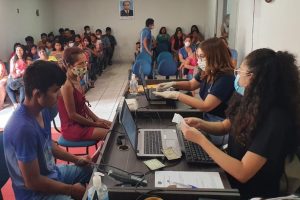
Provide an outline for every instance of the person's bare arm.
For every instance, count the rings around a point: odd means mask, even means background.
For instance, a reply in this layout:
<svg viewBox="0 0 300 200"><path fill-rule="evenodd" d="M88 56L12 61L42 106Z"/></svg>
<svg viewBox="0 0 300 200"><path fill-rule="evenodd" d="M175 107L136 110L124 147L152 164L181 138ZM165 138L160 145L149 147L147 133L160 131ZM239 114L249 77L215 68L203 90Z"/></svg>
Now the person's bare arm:
<svg viewBox="0 0 300 200"><path fill-rule="evenodd" d="M14 57L12 57L10 61L10 74L12 77L13 78L17 78L18 76L16 73L14 59Z"/></svg>
<svg viewBox="0 0 300 200"><path fill-rule="evenodd" d="M187 117L189 118L184 118L185 122L190 126L205 132L207 132L214 135L224 135L228 133L230 129L231 125L231 123L229 119L226 119L222 121L214 122L207 121L199 118L193 117Z"/></svg>
<svg viewBox="0 0 300 200"><path fill-rule="evenodd" d="M192 80L188 81L178 81L177 80L176 85L172 86L175 87L177 89L192 91L198 89L200 85L200 84L197 80L193 78Z"/></svg>
<svg viewBox="0 0 300 200"><path fill-rule="evenodd" d="M57 144L53 142L52 147L52 152L54 157L61 160L70 162L75 163L77 163L80 158L72 154L71 154L58 146Z"/></svg>
<svg viewBox="0 0 300 200"><path fill-rule="evenodd" d="M79 199L83 197L85 191L85 187L81 186L80 184L76 184L72 185L63 183L49 178L40 174L40 170L38 161L36 158L35 160L28 162L25 163L21 161L18 161L18 165L22 175L25 185L26 188L34 191L49 194L59 194L71 196L76 199Z"/></svg>
<svg viewBox="0 0 300 200"><path fill-rule="evenodd" d="M151 50L148 49L148 43L147 38L144 38L143 41L143 45L145 49L148 53L148 54L152 56L152 54Z"/></svg>
<svg viewBox="0 0 300 200"><path fill-rule="evenodd" d="M210 94L203 100L201 98L197 98L181 93L180 94L178 97L178 100L194 108L198 109L202 112L208 112L212 110L217 107L217 106L221 104L221 100L216 97L215 96Z"/></svg>
<svg viewBox="0 0 300 200"><path fill-rule="evenodd" d="M249 151L248 150L241 160L236 159L225 153L218 148L209 141L201 132L194 128L183 125L182 130L184 137L188 140L196 143L201 146L214 161L224 170L240 182L245 183L255 175L263 166L266 163L267 159L259 155Z"/></svg>

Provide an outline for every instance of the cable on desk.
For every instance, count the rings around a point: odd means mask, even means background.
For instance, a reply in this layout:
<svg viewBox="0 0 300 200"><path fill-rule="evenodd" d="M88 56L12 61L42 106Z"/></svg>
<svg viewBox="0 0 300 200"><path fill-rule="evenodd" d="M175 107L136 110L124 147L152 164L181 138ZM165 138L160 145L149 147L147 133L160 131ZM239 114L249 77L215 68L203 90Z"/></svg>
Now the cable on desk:
<svg viewBox="0 0 300 200"><path fill-rule="evenodd" d="M141 172L129 172L117 167L107 164L103 164L99 163L101 164L94 164L95 167L99 170L105 171L105 173L109 173L106 171L101 169L100 166L105 166L113 168L121 171L128 174L137 176L141 177L145 176L145 173Z"/></svg>

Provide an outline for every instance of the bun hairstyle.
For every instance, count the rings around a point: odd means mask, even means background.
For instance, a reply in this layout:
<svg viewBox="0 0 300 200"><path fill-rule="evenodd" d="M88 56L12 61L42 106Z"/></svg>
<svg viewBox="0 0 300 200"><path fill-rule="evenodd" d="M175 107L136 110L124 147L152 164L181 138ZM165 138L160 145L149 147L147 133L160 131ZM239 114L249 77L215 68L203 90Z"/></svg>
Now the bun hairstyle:
<svg viewBox="0 0 300 200"><path fill-rule="evenodd" d="M64 50L63 59L63 60L65 71L69 68L70 65L74 65L74 64L78 59L78 57L79 55L84 53L85 52L81 49L77 47L71 47Z"/></svg>

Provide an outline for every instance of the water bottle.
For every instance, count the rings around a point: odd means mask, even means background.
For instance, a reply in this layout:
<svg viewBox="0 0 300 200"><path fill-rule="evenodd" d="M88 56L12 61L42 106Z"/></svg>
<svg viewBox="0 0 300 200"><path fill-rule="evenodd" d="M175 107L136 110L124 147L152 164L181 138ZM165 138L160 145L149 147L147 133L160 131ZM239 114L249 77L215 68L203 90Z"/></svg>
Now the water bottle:
<svg viewBox="0 0 300 200"><path fill-rule="evenodd" d="M108 195L108 191L106 185L102 183L101 178L101 176L105 176L102 173L98 172L94 172L93 179L93 185L88 191L88 200L109 200Z"/></svg>
<svg viewBox="0 0 300 200"><path fill-rule="evenodd" d="M135 95L139 94L138 93L138 83L135 77L135 74L132 74L131 79L129 85L129 90L130 94Z"/></svg>

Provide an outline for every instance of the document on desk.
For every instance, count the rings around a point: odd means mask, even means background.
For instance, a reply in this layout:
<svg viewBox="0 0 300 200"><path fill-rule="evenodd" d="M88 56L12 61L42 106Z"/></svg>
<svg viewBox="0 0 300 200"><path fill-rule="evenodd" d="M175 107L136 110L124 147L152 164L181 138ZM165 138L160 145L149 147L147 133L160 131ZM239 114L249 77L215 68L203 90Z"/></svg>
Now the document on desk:
<svg viewBox="0 0 300 200"><path fill-rule="evenodd" d="M155 174L155 187L168 187L174 185L178 188L203 188L220 189L224 189L224 185L223 184L219 173L217 172L196 172L176 171L156 171Z"/></svg>

